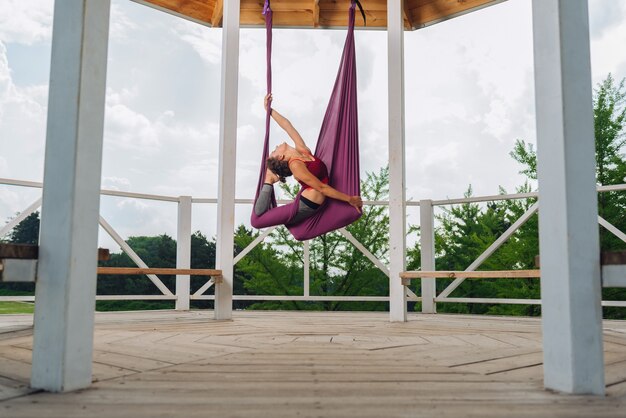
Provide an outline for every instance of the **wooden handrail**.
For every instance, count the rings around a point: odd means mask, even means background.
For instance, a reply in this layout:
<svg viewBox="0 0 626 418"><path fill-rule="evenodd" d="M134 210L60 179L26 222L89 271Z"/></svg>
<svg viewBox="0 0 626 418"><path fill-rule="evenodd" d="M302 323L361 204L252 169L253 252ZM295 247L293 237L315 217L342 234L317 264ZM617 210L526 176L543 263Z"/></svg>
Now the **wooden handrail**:
<svg viewBox="0 0 626 418"><path fill-rule="evenodd" d="M531 270L510 270L488 271L406 271L399 274L403 285L409 285L412 279L429 278L448 278L455 279L459 278L468 279L505 278L509 279L522 278L540 278L540 269L533 269Z"/></svg>
<svg viewBox="0 0 626 418"><path fill-rule="evenodd" d="M150 274L173 275L186 275L209 276L222 276L222 270L210 269L187 269L165 268L140 268L118 267L98 267L98 274L119 275L141 275Z"/></svg>
<svg viewBox="0 0 626 418"><path fill-rule="evenodd" d="M0 244L0 259L38 259L39 247L38 245L28 244ZM107 261L110 257L110 253L108 249L102 248L98 248L98 261Z"/></svg>
<svg viewBox="0 0 626 418"><path fill-rule="evenodd" d="M400 278L405 279L428 278L535 278L540 277L540 270L536 269L531 270L510 270L488 271L409 271L400 273Z"/></svg>

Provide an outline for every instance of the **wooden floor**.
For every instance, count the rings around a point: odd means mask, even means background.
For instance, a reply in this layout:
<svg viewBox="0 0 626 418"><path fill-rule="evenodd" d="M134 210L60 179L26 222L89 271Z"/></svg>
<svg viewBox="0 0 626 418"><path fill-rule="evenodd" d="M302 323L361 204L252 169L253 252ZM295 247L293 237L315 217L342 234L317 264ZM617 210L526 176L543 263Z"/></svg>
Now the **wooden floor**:
<svg viewBox="0 0 626 418"><path fill-rule="evenodd" d="M32 315L0 315L0 417L215 417L384 417L407 416L459 417L626 417L626 322L606 321L604 325L607 397L568 396L543 391L540 322L536 319L449 315L411 315L408 323L389 323L384 313L235 312L234 321L213 321L211 312L159 312L101 313L97 315L94 360L94 385L89 389L65 394L35 393L28 388L32 341Z"/></svg>

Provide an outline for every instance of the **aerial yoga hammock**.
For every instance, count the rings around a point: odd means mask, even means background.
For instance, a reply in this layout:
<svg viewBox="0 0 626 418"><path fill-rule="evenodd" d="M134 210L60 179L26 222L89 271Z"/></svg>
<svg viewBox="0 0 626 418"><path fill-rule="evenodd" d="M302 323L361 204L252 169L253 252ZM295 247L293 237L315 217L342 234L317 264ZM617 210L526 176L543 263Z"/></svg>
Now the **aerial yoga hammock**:
<svg viewBox="0 0 626 418"><path fill-rule="evenodd" d="M347 36L338 73L321 128L314 156L326 165L328 172L328 184L333 188L350 196L360 195L356 66L354 37L355 11L356 0L352 0L349 12L349 23ZM307 187L303 186L292 203L278 208L272 186L270 209L259 216L252 210L251 223L254 228L261 228L284 224L289 230L296 240L302 241L311 239L351 224L360 218L362 213L346 202L328 197L312 216L296 223L291 222L297 216L302 193ZM264 184L269 152L270 125L272 111L270 102L267 106L265 139L255 200L256 204ZM271 94L272 77L271 64L272 34L272 11L268 0L266 0L264 10L267 39L267 95Z"/></svg>

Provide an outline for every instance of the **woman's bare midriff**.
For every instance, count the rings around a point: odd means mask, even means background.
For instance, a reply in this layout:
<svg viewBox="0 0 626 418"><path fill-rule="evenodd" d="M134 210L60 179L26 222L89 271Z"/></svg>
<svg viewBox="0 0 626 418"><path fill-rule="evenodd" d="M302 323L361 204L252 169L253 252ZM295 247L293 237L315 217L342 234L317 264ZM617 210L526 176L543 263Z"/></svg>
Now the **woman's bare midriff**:
<svg viewBox="0 0 626 418"><path fill-rule="evenodd" d="M310 188L308 189L307 189L302 192L302 196L311 201L318 204L322 204L325 200L325 196L320 192L314 189Z"/></svg>

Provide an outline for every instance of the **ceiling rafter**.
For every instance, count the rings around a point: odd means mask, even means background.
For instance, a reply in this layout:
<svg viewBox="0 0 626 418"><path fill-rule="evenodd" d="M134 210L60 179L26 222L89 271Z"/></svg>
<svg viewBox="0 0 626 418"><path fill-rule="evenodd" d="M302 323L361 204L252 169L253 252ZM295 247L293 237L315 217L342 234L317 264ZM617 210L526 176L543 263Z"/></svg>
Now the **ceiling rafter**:
<svg viewBox="0 0 626 418"><path fill-rule="evenodd" d="M321 0L313 0L313 27L317 29L320 25L320 12L319 1Z"/></svg>
<svg viewBox="0 0 626 418"><path fill-rule="evenodd" d="M348 25L346 9L349 0L273 0L274 20L274 27L311 28L344 28ZM507 0L403 0L403 16L405 29L410 31L434 24L502 2ZM137 2L207 26L222 27L224 0L132 0ZM367 15L367 29L385 29L387 24L387 0L360 0ZM241 14L240 23L242 27L261 27L265 24L262 14L263 0L241 0ZM362 19L357 19L356 26L363 27Z"/></svg>
<svg viewBox="0 0 626 418"><path fill-rule="evenodd" d="M214 27L219 27L222 25L223 15L223 0L216 0L216 2L212 13L211 20L211 26Z"/></svg>

